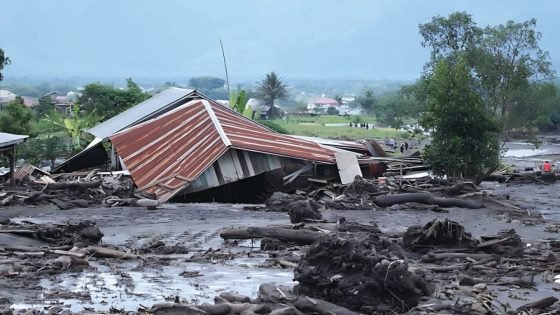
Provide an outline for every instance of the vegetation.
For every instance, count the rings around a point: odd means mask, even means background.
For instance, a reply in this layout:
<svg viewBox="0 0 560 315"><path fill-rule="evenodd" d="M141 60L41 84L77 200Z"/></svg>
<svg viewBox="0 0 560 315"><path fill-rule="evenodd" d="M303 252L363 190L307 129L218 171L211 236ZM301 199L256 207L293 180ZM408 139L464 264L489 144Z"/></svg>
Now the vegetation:
<svg viewBox="0 0 560 315"><path fill-rule="evenodd" d="M420 25L420 33L423 37L422 46L430 48L431 53L423 74L416 84L403 90L426 109L422 120L423 126L434 129L434 141L425 153L435 172L452 176L461 175L468 177L475 177L497 165L499 154L497 139L498 134L504 135L515 128L534 126L539 119L541 110L532 107L537 104L535 96L543 91L544 80L550 80L553 76L548 54L539 48L540 33L536 31L536 23L534 19L519 24L509 20L506 24L480 28L467 12L456 12L446 17L434 17L431 22ZM531 110L537 114L532 117L525 116ZM556 117L550 117L551 122Z"/></svg>
<svg viewBox="0 0 560 315"><path fill-rule="evenodd" d="M442 58L438 63L432 75L426 78L428 82L428 102L427 110L421 121L422 125L433 129L431 144L426 148L425 155L427 163L431 165L434 172L439 175L458 176L473 178L479 175L487 169L492 169L498 165L498 147L497 134L498 128L496 122L484 108L482 98L476 91L476 81L472 78L469 67L463 58L459 58L455 64Z"/></svg>
<svg viewBox="0 0 560 315"><path fill-rule="evenodd" d="M203 76L199 77L194 77L189 80L189 87L196 90L209 97L215 99L228 99L229 97L227 90L225 88L225 81L219 78L208 76Z"/></svg>
<svg viewBox="0 0 560 315"><path fill-rule="evenodd" d="M4 68L6 66L10 64L10 60L9 57L6 56L4 50L0 48L0 81L4 80L3 79L2 71Z"/></svg>
<svg viewBox="0 0 560 315"><path fill-rule="evenodd" d="M256 91L257 96L264 101L265 105L271 107L275 105L275 101L283 98L287 97L288 93L287 85L283 83L282 79L274 72L271 72L266 74L264 78L259 82L257 82Z"/></svg>
<svg viewBox="0 0 560 315"><path fill-rule="evenodd" d="M151 96L144 92L143 92L137 84L130 78L126 80L127 84L127 89L121 89L99 83L94 83L86 85L83 90L82 95L79 99L79 102L83 110L89 113L95 112L102 121L112 117L145 100Z"/></svg>
<svg viewBox="0 0 560 315"><path fill-rule="evenodd" d="M335 139L348 139L381 138L398 138L403 139L409 137L409 133L391 128L377 128L369 129L346 126L326 126L322 124L314 122L300 122L292 120L285 121L283 120L274 120L270 121L259 121L259 123L264 124L270 128L276 130L268 125L268 123L272 123L281 127L282 127L282 133L297 135L310 136ZM327 118L334 116L320 116Z"/></svg>
<svg viewBox="0 0 560 315"><path fill-rule="evenodd" d="M0 132L10 133L15 134L23 135L27 135L31 134L32 130L31 122L33 117L33 112L28 108L24 106L21 98L17 98L17 99L8 103L0 112Z"/></svg>
<svg viewBox="0 0 560 315"><path fill-rule="evenodd" d="M248 95L245 90L240 90L239 92L233 91L230 94L229 105L231 109L249 118L251 118L253 110L251 108L247 108L248 96Z"/></svg>

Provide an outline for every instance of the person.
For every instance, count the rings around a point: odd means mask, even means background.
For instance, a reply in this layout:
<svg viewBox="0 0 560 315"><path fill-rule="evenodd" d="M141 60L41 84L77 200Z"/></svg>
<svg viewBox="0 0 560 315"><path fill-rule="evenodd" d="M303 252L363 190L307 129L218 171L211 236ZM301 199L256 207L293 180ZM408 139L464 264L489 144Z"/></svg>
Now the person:
<svg viewBox="0 0 560 315"><path fill-rule="evenodd" d="M552 171L552 165L548 162L550 161L545 161L545 163L543 165L543 171L547 173Z"/></svg>
<svg viewBox="0 0 560 315"><path fill-rule="evenodd" d="M404 153L405 145L403 144L401 144L400 151L402 155Z"/></svg>
<svg viewBox="0 0 560 315"><path fill-rule="evenodd" d="M352 127L353 127L353 122L350 122L349 126Z"/></svg>
<svg viewBox="0 0 560 315"><path fill-rule="evenodd" d="M409 145L405 140L404 146L405 144L405 150L408 150Z"/></svg>

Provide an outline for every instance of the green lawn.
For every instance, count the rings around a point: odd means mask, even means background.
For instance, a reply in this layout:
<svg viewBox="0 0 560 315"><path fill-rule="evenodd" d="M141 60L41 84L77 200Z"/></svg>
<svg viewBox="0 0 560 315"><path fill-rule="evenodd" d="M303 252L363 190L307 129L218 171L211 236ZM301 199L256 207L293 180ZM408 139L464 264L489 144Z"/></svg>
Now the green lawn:
<svg viewBox="0 0 560 315"><path fill-rule="evenodd" d="M325 123L350 123L350 119L343 121L337 119L346 119L346 117L332 116L322 116L320 117L304 117L309 120L301 120L295 121L290 119L289 121L275 120L273 122L278 125L287 130L288 133L296 135L310 136L335 139L346 139L351 140L356 139L373 138L382 139L386 137L391 138L402 139L407 138L408 133L389 128L376 128L372 129L358 128L346 126L324 126ZM318 119L314 121L308 121L314 118ZM369 122L373 120L365 120Z"/></svg>

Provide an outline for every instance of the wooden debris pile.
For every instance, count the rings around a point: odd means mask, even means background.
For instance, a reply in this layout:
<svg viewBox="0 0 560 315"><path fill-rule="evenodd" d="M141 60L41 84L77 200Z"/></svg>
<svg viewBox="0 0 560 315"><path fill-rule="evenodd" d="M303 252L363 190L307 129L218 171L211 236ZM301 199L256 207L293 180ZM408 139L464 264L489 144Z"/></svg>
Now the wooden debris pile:
<svg viewBox="0 0 560 315"><path fill-rule="evenodd" d="M134 198L134 185L132 179L123 172L101 172L95 171L67 173L51 175L31 165L26 165L18 170L16 177L17 186L12 186L8 184L0 185L0 206L17 205L35 205L48 203L56 205L60 209L65 210L77 207L86 207L103 204L107 206L138 204L138 198ZM149 206L153 206L153 200Z"/></svg>

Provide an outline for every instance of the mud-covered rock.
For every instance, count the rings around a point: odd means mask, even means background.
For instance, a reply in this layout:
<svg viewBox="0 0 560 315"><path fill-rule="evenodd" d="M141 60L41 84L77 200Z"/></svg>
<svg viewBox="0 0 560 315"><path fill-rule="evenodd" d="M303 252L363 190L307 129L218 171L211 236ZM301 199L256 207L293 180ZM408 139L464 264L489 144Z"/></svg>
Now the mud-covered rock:
<svg viewBox="0 0 560 315"><path fill-rule="evenodd" d="M322 220L322 215L318 209L319 205L312 200L298 200L286 206L288 208L289 208L288 212L290 219L291 223L298 223L312 221Z"/></svg>
<svg viewBox="0 0 560 315"><path fill-rule="evenodd" d="M419 300L423 296L430 295L432 291L431 287L424 277L409 271L407 262L398 258L395 247L389 246L390 243L371 233L361 233L354 235L330 235L322 237L310 246L294 273L294 279L300 283L296 287L296 294L316 297L348 308L355 311L374 313L375 307L384 305L403 311L417 305Z"/></svg>
<svg viewBox="0 0 560 315"><path fill-rule="evenodd" d="M291 209L291 204L296 201L300 201L308 199L303 196L292 194L288 194L280 192L274 192L265 203L266 205L266 211L277 212L287 212Z"/></svg>

